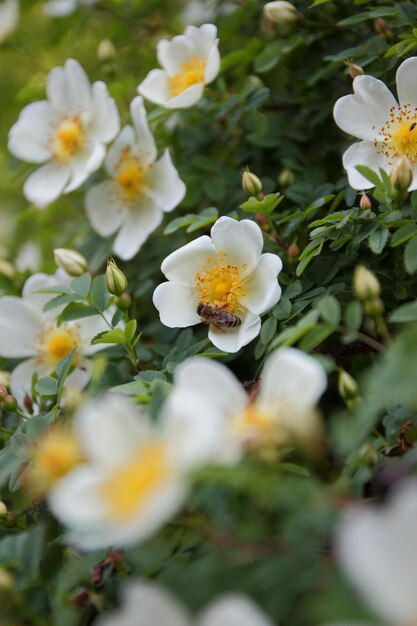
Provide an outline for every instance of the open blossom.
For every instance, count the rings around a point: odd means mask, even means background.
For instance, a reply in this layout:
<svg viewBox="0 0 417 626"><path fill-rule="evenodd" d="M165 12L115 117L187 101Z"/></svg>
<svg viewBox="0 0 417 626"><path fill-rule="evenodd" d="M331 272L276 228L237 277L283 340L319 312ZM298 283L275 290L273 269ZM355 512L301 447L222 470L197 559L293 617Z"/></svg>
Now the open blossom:
<svg viewBox="0 0 417 626"><path fill-rule="evenodd" d="M417 189L417 90L415 86L417 79L417 57L412 57L403 62L397 70L396 79L399 104L383 82L371 76L365 75L357 76L353 82L354 94L342 97L336 103L334 109L334 117L337 124L344 131L362 140L352 145L343 155L343 164L347 172L350 186L356 189L368 189L374 185L355 169L357 165L365 165L378 173L380 167L390 174L400 157L405 157L411 162L414 174L409 190Z"/></svg>
<svg viewBox="0 0 417 626"><path fill-rule="evenodd" d="M50 375L54 370L58 362L66 356L76 347L78 348L73 372L67 377L67 383L82 389L91 378L88 356L103 347L90 345L90 341L95 335L108 329L103 319L98 316L88 317L75 322L66 322L57 327L56 318L60 309L55 309L47 313L43 312L43 307L52 297L50 293L37 293L45 289L68 283L68 277L59 270L55 275L35 274L28 279L23 288L22 297L4 296L0 298L0 354L4 357L24 360L13 369L10 385L11 391L20 404L26 393L30 394L32 377L35 372L40 376Z"/></svg>
<svg viewBox="0 0 417 626"><path fill-rule="evenodd" d="M67 15L71 13L75 10L78 5L83 6L89 7L94 5L98 0L48 0L44 5L43 9L46 14L53 17L62 17Z"/></svg>
<svg viewBox="0 0 417 626"><path fill-rule="evenodd" d="M92 550L104 547L128 545L145 539L155 532L178 511L184 502L188 488L187 472L207 458L205 434L209 422L207 412L203 410L199 416L194 416L201 428L187 428L183 426L182 431L166 430L164 417L157 425L140 409L124 397L110 394L83 406L75 417L74 428L84 454L86 461L65 475L49 493L49 503L54 514L69 530L68 541L81 549Z"/></svg>
<svg viewBox="0 0 417 626"><path fill-rule="evenodd" d="M417 622L417 536L415 530L415 522L417 511L417 481L414 477L403 481L392 495L388 503L380 506L353 506L347 513L338 531L337 542L337 551L341 565L363 598L388 625L408 626Z"/></svg>
<svg viewBox="0 0 417 626"><path fill-rule="evenodd" d="M47 82L47 95L48 99L30 104L23 109L18 120L10 130L8 148L13 155L25 161L45 164L28 177L24 186L24 194L29 201L40 207L44 207L54 201L63 193L68 193L78 188L92 172L99 168L105 156L105 144L112 140L119 130L119 116L114 100L110 98L105 84L99 80L91 86L85 72L77 61L69 58L63 67L56 67L49 74Z"/></svg>
<svg viewBox="0 0 417 626"><path fill-rule="evenodd" d="M192 106L202 97L205 85L213 81L219 72L220 66L220 57L218 49L217 28L212 24L204 24L200 27L187 26L183 35L176 36L171 41L165 40L158 41L157 54L158 60L163 69L153 69L138 87L138 92L148 100L154 103L170 109L186 108Z"/></svg>
<svg viewBox="0 0 417 626"><path fill-rule="evenodd" d="M256 223L250 220L239 221L226 217L220 217L211 229L211 237L204 235L176 250L163 261L161 270L169 280L156 288L153 299L163 324L169 327L188 327L204 321L210 323L208 336L214 345L227 352L235 352L255 338L259 334L261 323L260 316L277 303L282 293L276 278L282 268L282 261L276 254L262 253L263 241L262 231Z"/></svg>
<svg viewBox="0 0 417 626"><path fill-rule="evenodd" d="M18 23L19 19L19 0L5 0L0 3L0 45L16 27Z"/></svg>
<svg viewBox="0 0 417 626"><path fill-rule="evenodd" d="M136 97L131 104L130 109L133 126L124 127L109 150L105 160L105 167L111 179L89 188L86 198L86 210L93 228L101 235L105 237L117 232L113 247L114 253L126 260L134 256L148 237L159 225L165 212L172 211L183 199L186 189L184 184L179 177L167 149L160 159L156 161L157 149L146 119L146 114L141 97Z"/></svg>
<svg viewBox="0 0 417 626"><path fill-rule="evenodd" d="M155 583L138 580L133 580L126 584L123 590L123 602L121 608L113 612L101 616L94 622L94 626L216 626L273 626L270 620L253 601L243 595L235 593L221 595L213 601L193 620L186 608L168 591Z"/></svg>
<svg viewBox="0 0 417 626"><path fill-rule="evenodd" d="M242 385L227 367L215 361L201 357L191 357L177 367L174 377L174 389L168 400L167 416L171 429L180 431L182 423L192 423L191 415L198 414L206 406L210 407L211 432L207 429L207 457L214 456L218 462L233 463L239 459L244 449L262 446L287 446L297 442L313 447L321 441L322 429L315 407L327 384L324 368L313 358L299 350L292 348L284 348L273 351L266 361L260 377L259 391L254 399L250 399Z"/></svg>

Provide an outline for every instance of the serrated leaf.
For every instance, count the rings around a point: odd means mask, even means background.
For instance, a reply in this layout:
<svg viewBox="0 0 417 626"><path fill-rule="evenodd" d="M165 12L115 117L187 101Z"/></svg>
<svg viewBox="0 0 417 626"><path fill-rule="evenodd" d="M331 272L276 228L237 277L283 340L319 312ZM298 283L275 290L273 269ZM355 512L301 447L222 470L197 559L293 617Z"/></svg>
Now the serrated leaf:
<svg viewBox="0 0 417 626"><path fill-rule="evenodd" d="M85 273L80 276L78 276L71 281L70 285L72 290L83 298L85 298L88 296L91 284L91 277L89 273Z"/></svg>
<svg viewBox="0 0 417 626"><path fill-rule="evenodd" d="M87 317L97 315L97 311L94 307L78 302L70 302L61 313L57 319L58 324L61 324L63 322L73 321Z"/></svg>
<svg viewBox="0 0 417 626"><path fill-rule="evenodd" d="M340 322L341 318L341 308L339 303L337 299L332 295L328 295L321 299L318 306L321 316L325 322L334 326L338 326Z"/></svg>
<svg viewBox="0 0 417 626"><path fill-rule="evenodd" d="M126 343L130 343L134 337L136 332L137 326L137 321L135 320L131 320L126 324L125 331L125 339Z"/></svg>
<svg viewBox="0 0 417 626"><path fill-rule="evenodd" d="M407 273L414 274L417 270L417 236L415 236L409 240L404 250L404 263Z"/></svg>
<svg viewBox="0 0 417 626"><path fill-rule="evenodd" d="M104 344L122 344L126 342L125 330L120 328L114 328L114 329L100 333L94 337L91 341L91 345Z"/></svg>
<svg viewBox="0 0 417 626"><path fill-rule="evenodd" d="M40 396L44 396L48 397L57 395L58 389L58 382L55 378L49 377L43 377L38 380L35 385L35 390Z"/></svg>
<svg viewBox="0 0 417 626"><path fill-rule="evenodd" d="M104 274L94 277L92 282L90 292L91 302L99 311L103 312L107 307L109 300L110 296L107 290L106 285L105 275Z"/></svg>
<svg viewBox="0 0 417 626"><path fill-rule="evenodd" d="M58 363L55 370L57 374L58 378L58 388L60 388L69 372L74 358L77 352L77 348L74 348L71 352Z"/></svg>
<svg viewBox="0 0 417 626"><path fill-rule="evenodd" d="M43 307L43 312L47 312L56 308L62 306L79 299L78 295L71 293L61 294L55 297L46 303Z"/></svg>
<svg viewBox="0 0 417 626"><path fill-rule="evenodd" d="M275 208L279 205L284 198L285 197L277 193L267 195L261 200L259 200L254 197L249 198L249 200L240 205L240 208L251 213L268 215L272 213Z"/></svg>
<svg viewBox="0 0 417 626"><path fill-rule="evenodd" d="M260 333L260 338L261 342L264 346L269 344L275 335L277 327L277 319L274 317L269 317L263 324Z"/></svg>

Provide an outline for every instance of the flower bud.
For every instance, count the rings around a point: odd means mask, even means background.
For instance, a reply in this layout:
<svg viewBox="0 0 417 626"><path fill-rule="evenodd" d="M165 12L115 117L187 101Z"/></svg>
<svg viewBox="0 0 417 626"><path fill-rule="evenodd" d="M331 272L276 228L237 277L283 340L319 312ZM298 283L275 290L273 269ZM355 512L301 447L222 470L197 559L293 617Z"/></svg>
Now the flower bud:
<svg viewBox="0 0 417 626"><path fill-rule="evenodd" d="M295 243L291 243L293 244L290 244L287 251L290 258L291 259L298 259L300 252L300 250L297 244Z"/></svg>
<svg viewBox="0 0 417 626"><path fill-rule="evenodd" d="M361 196L359 204L360 208L364 210L370 210L372 207L371 201L369 197L364 193L362 193Z"/></svg>
<svg viewBox="0 0 417 626"><path fill-rule="evenodd" d="M8 514L8 510L7 507L4 502L0 500L0 523L6 519L7 519Z"/></svg>
<svg viewBox="0 0 417 626"><path fill-rule="evenodd" d="M25 394L23 401L23 405L26 410L31 414L33 413L33 401L30 395L29 394Z"/></svg>
<svg viewBox="0 0 417 626"><path fill-rule="evenodd" d="M262 184L259 178L254 174L248 170L245 170L242 175L242 186L244 190L248 195L253 196L257 196L262 190Z"/></svg>
<svg viewBox="0 0 417 626"><path fill-rule="evenodd" d="M57 266L61 268L69 275L74 277L79 276L86 272L88 268L87 260L79 253L71 249L59 248L54 250L54 256Z"/></svg>
<svg viewBox="0 0 417 626"><path fill-rule="evenodd" d="M15 591L15 581L11 573L4 567L0 567L0 591L4 592Z"/></svg>
<svg viewBox="0 0 417 626"><path fill-rule="evenodd" d="M406 192L411 184L413 177L413 169L412 165L410 161L406 156L401 156L397 161L391 173L390 177L391 183L395 191L402 192Z"/></svg>
<svg viewBox="0 0 417 626"><path fill-rule="evenodd" d="M349 373L342 369L339 370L338 389L339 393L343 400L347 401L351 401L357 398L359 389L357 383L354 379Z"/></svg>
<svg viewBox="0 0 417 626"><path fill-rule="evenodd" d="M5 399L9 392L6 386L2 384L0 384L0 401Z"/></svg>
<svg viewBox="0 0 417 626"><path fill-rule="evenodd" d="M128 282L124 274L117 266L114 260L109 260L108 263L106 273L106 285L109 292L113 295L117 296L121 296L126 290L128 286Z"/></svg>
<svg viewBox="0 0 417 626"><path fill-rule="evenodd" d="M113 60L116 56L116 50L114 45L110 39L106 38L106 39L101 40L98 46L97 53L98 60L103 62Z"/></svg>
<svg viewBox="0 0 417 626"><path fill-rule="evenodd" d="M382 37L386 37L391 35L391 32L386 21L383 18L379 17L375 19L374 24L374 28L378 35Z"/></svg>
<svg viewBox="0 0 417 626"><path fill-rule="evenodd" d="M9 394L4 397L4 398L1 403L3 409L7 411L13 412L16 411L16 410L18 406L17 401L15 397Z"/></svg>
<svg viewBox="0 0 417 626"><path fill-rule="evenodd" d="M295 179L295 178L294 174L292 170L288 168L284 168L280 173L278 178L278 182L281 188L282 187L287 187L293 184Z"/></svg>
<svg viewBox="0 0 417 626"><path fill-rule="evenodd" d="M114 302L117 307L118 308L122 311L126 311L130 308L132 300L131 296L127 293L125 292L120 296L116 298L115 298Z"/></svg>
<svg viewBox="0 0 417 626"><path fill-rule="evenodd" d="M351 78L354 79L358 76L362 75L365 73L363 68L359 65L354 63L347 62L348 72Z"/></svg>
<svg viewBox="0 0 417 626"><path fill-rule="evenodd" d="M2 385L5 387L9 387L10 383L11 376L10 372L4 370L0 370L0 385Z"/></svg>
<svg viewBox="0 0 417 626"><path fill-rule="evenodd" d="M275 0L275 1L266 3L263 8L264 16L268 19L278 24L284 24L292 22L298 20L298 14L297 10L293 4L284 0Z"/></svg>
<svg viewBox="0 0 417 626"><path fill-rule="evenodd" d="M368 301L379 296L380 292L380 283L375 275L363 265L358 265L355 269L353 276L353 291L357 298L362 301Z"/></svg>
<svg viewBox="0 0 417 626"><path fill-rule="evenodd" d="M383 314L384 310L384 306L383 302L378 296L369 300L364 303L364 310L367 315L372 318L378 318Z"/></svg>
<svg viewBox="0 0 417 626"><path fill-rule="evenodd" d="M0 259L0 273L4 276L9 279L13 279L16 273L16 271L13 265L8 261L4 259Z"/></svg>

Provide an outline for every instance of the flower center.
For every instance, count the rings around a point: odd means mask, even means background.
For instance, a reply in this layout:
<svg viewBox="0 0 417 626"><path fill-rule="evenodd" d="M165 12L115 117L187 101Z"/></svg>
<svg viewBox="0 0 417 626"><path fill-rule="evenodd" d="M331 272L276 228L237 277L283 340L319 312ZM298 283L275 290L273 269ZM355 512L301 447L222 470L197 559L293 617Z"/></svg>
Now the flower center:
<svg viewBox="0 0 417 626"><path fill-rule="evenodd" d="M110 517L117 520L128 518L134 514L138 509L142 507L169 474L169 466L166 449L161 443L152 442L143 446L139 451L137 458L115 470L102 486L102 496L107 506Z"/></svg>
<svg viewBox="0 0 417 626"><path fill-rule="evenodd" d="M145 181L145 168L138 157L132 154L130 147L126 147L122 151L119 161L116 167L116 181L122 193L124 202L128 204L138 200L141 197L146 186Z"/></svg>
<svg viewBox="0 0 417 626"><path fill-rule="evenodd" d="M180 94L190 87L197 84L204 83L205 75L205 60L201 57L194 57L188 61L180 64L181 71L175 74L168 79L168 90L171 98Z"/></svg>
<svg viewBox="0 0 417 626"><path fill-rule="evenodd" d="M71 326L63 324L59 327L52 326L47 328L38 336L38 360L49 367L54 368L58 362L68 355L74 348L80 344L80 338L77 326Z"/></svg>
<svg viewBox="0 0 417 626"><path fill-rule="evenodd" d="M232 423L232 434L251 443L258 443L267 442L273 439L277 426L278 420L274 419L274 415L259 410L254 403L249 403L245 409Z"/></svg>
<svg viewBox="0 0 417 626"><path fill-rule="evenodd" d="M411 105L406 104L399 107L391 107L389 119L380 131L380 136L374 143L377 149L377 152L386 156L391 165L402 156L406 156L413 164L417 159L417 107L412 109Z"/></svg>
<svg viewBox="0 0 417 626"><path fill-rule="evenodd" d="M54 158L59 161L67 161L77 153L86 143L86 137L85 130L79 115L74 115L69 117L65 117L60 121L55 129L54 135L52 139L50 148Z"/></svg>
<svg viewBox="0 0 417 626"><path fill-rule="evenodd" d="M195 288L199 295L200 302L209 304L234 314L243 310L239 299L245 295L244 285L251 277L241 278L241 272L247 270L247 265L243 264L240 270L237 264L228 264L225 257L227 256L225 252L219 252L215 263L209 258L203 267L201 272L197 272L195 276Z"/></svg>

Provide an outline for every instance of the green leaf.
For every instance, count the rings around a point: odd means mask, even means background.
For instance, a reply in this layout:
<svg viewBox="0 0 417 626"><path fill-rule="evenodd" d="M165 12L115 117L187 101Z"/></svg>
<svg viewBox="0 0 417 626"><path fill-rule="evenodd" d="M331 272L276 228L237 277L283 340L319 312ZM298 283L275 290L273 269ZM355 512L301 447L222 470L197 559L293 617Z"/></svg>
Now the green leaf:
<svg viewBox="0 0 417 626"><path fill-rule="evenodd" d="M260 333L260 339L263 345L268 345L275 335L277 327L277 319L274 317L269 317L263 324Z"/></svg>
<svg viewBox="0 0 417 626"><path fill-rule="evenodd" d="M415 236L409 240L404 250L404 263L407 273L414 274L417 270L417 236Z"/></svg>
<svg viewBox="0 0 417 626"><path fill-rule="evenodd" d="M91 284L91 277L89 273L85 273L80 276L78 276L71 281L70 285L73 291L83 298L87 297L89 293Z"/></svg>
<svg viewBox="0 0 417 626"><path fill-rule="evenodd" d="M91 341L91 345L104 344L122 344L126 343L125 330L120 328L114 328L114 329L100 333L94 337Z"/></svg>
<svg viewBox="0 0 417 626"><path fill-rule="evenodd" d="M391 247L396 247L406 242L414 236L417 232L417 225L413 224L407 224L400 227L393 235L391 239L391 244L390 242Z"/></svg>
<svg viewBox="0 0 417 626"><path fill-rule="evenodd" d="M376 254L380 254L383 250L386 244L388 238L389 232L387 228L378 228L371 233L368 240L370 249Z"/></svg>
<svg viewBox="0 0 417 626"><path fill-rule="evenodd" d="M0 562L3 566L15 568L28 579L34 579L38 576L40 563L44 548L45 542L45 527L39 522L33 529L28 532L19 533L6 537L0 541Z"/></svg>
<svg viewBox="0 0 417 626"><path fill-rule="evenodd" d="M109 300L109 294L107 290L106 285L105 275L104 274L97 276L93 279L90 292L91 302L99 311L103 312L107 307Z"/></svg>
<svg viewBox="0 0 417 626"><path fill-rule="evenodd" d="M58 383L56 379L49 376L47 377L43 377L38 380L35 385L35 391L41 396L49 397L57 395L58 391Z"/></svg>
<svg viewBox="0 0 417 626"><path fill-rule="evenodd" d="M340 322L341 318L341 308L339 303L337 299L332 295L328 295L321 299L318 306L321 316L325 322L334 326L338 326Z"/></svg>
<svg viewBox="0 0 417 626"><path fill-rule="evenodd" d="M135 335L137 327L137 321L135 320L131 320L126 324L125 331L125 339L126 343L131 343Z"/></svg>
<svg viewBox="0 0 417 626"><path fill-rule="evenodd" d="M189 233L193 232L201 228L208 226L216 221L218 217L218 210L213 207L209 207L201 212L192 223L186 228L186 232Z"/></svg>
<svg viewBox="0 0 417 626"><path fill-rule="evenodd" d="M61 294L55 297L46 303L43 307L43 312L47 312L55 308L69 303L78 300L79 296L77 294L70 293L66 294Z"/></svg>
<svg viewBox="0 0 417 626"><path fill-rule="evenodd" d="M356 300L350 303L347 307L344 313L344 319L346 324L350 329L355 331L359 330L362 322L363 314L363 309L361 303Z"/></svg>
<svg viewBox="0 0 417 626"><path fill-rule="evenodd" d="M77 352L77 346L71 352L58 363L55 370L57 374L58 378L58 388L61 388L69 372L74 358Z"/></svg>
<svg viewBox="0 0 417 626"><path fill-rule="evenodd" d="M409 322L417 320L417 301L405 304L399 307L393 311L389 319L393 323L402 323Z"/></svg>
<svg viewBox="0 0 417 626"><path fill-rule="evenodd" d="M357 165L355 169L375 186L377 187L381 187L382 182L378 175L370 168L367 166L361 165Z"/></svg>
<svg viewBox="0 0 417 626"><path fill-rule="evenodd" d="M58 325L64 322L72 321L80 319L91 316L97 315L97 311L94 307L78 302L69 303L61 313L57 319Z"/></svg>
<svg viewBox="0 0 417 626"><path fill-rule="evenodd" d="M249 198L247 201L239 206L244 210L252 213L259 214L270 215L279 204L283 201L284 197L278 193L274 193L265 196L262 200L259 200L254 197Z"/></svg>
<svg viewBox="0 0 417 626"><path fill-rule="evenodd" d="M313 328L304 336L300 342L299 346L301 350L308 352L312 350L323 343L327 338L337 330L334 326L329 325L325 324L318 324Z"/></svg>

